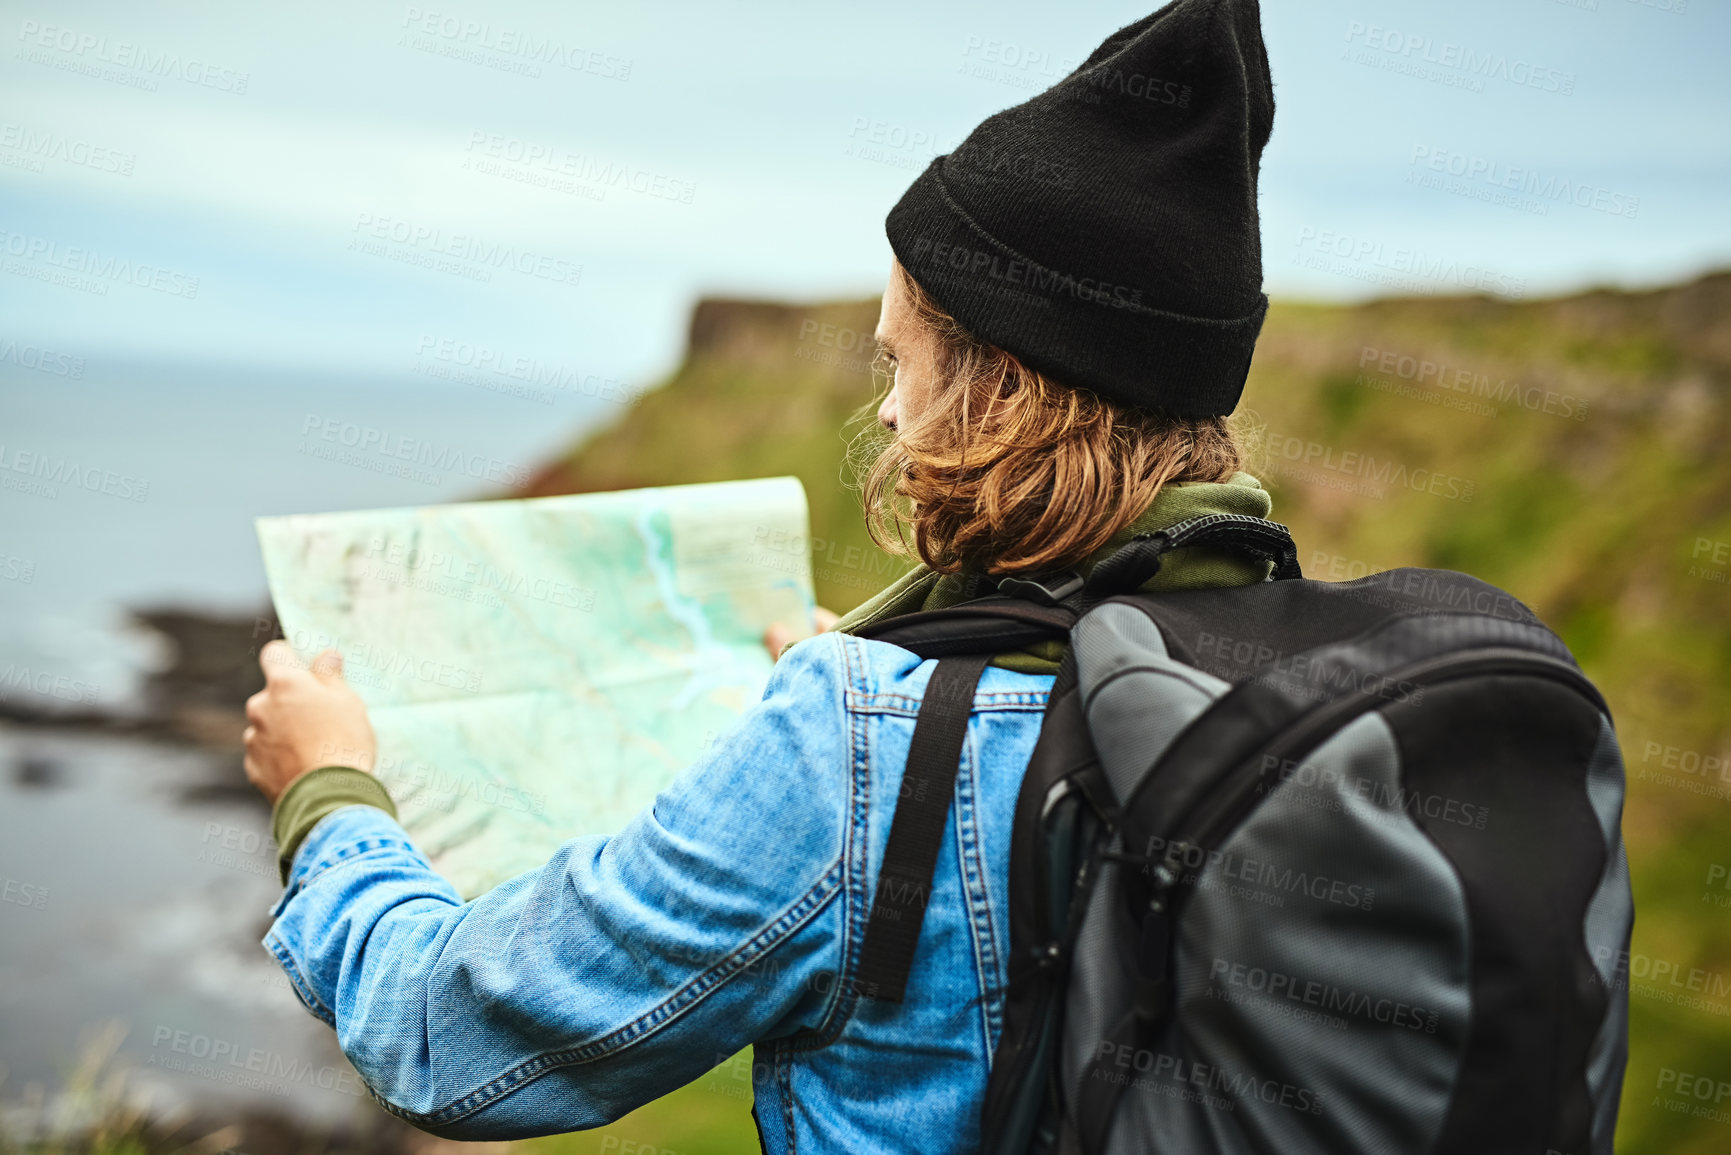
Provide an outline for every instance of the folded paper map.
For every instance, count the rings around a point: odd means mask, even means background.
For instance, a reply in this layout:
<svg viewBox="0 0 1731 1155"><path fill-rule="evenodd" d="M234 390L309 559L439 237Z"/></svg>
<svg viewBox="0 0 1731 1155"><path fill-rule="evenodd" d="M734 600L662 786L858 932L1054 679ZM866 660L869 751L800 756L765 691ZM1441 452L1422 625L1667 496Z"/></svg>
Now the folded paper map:
<svg viewBox="0 0 1731 1155"><path fill-rule="evenodd" d="M418 508L259 518L257 525L271 592L285 636L303 662L331 646L343 653L346 677L366 702L378 740L377 770L413 840L467 899L543 862L560 843L576 835L618 830L761 696L773 664L761 639L769 624L809 625L813 604L804 491L795 478L772 479Z"/></svg>

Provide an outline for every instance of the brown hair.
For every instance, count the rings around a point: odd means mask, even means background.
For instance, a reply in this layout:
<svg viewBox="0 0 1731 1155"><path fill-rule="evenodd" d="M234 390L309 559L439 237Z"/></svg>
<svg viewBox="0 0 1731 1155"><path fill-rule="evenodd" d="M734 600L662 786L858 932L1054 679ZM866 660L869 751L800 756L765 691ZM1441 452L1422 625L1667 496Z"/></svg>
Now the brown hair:
<svg viewBox="0 0 1731 1155"><path fill-rule="evenodd" d="M1226 480L1241 467L1244 454L1224 418L1180 419L1115 404L1087 390L1062 386L999 348L979 342L941 309L897 263L892 270L911 300L915 319L934 333L941 348L929 402L914 420L899 420L897 431L860 471L868 528L875 543L893 554L917 557L934 570L953 573L968 565L996 573L1041 571L1071 566L1086 558L1147 509L1164 485L1177 482Z"/></svg>

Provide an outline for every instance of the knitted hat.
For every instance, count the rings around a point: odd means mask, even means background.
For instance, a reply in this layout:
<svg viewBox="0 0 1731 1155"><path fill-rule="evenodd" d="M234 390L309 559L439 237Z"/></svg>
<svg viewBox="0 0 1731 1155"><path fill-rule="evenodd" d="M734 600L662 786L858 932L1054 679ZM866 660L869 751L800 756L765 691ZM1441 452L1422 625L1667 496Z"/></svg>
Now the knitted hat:
<svg viewBox="0 0 1731 1155"><path fill-rule="evenodd" d="M1076 71L1033 99L987 118L952 153L935 158L890 212L885 225L895 256L921 287L972 334L1063 384L1088 388L1113 401L1182 417L1225 415L1238 403L1265 311L1257 203L1257 168L1272 126L1274 100L1256 0L1177 0L1107 38Z"/></svg>

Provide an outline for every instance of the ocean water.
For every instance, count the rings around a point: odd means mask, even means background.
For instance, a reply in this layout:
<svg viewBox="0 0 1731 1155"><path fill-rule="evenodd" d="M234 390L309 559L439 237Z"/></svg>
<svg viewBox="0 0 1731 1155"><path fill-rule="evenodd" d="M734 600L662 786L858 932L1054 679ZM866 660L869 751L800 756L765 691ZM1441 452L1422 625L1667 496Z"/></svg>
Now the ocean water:
<svg viewBox="0 0 1731 1155"><path fill-rule="evenodd" d="M220 1119L242 1110L280 1112L315 1127L338 1127L373 1110L329 1029L308 1014L259 942L269 924L267 911L279 893L265 804L234 789L239 773L229 757L65 730L0 729L0 1069L0 1134L29 1129L33 1084L49 1103L68 1088L75 1065L90 1057L102 1032L114 1032L117 1044L101 1075L125 1078L123 1098L162 1116L185 1110Z"/></svg>
<svg viewBox="0 0 1731 1155"><path fill-rule="evenodd" d="M92 704L121 707L132 700L141 677L166 657L126 619L128 608L170 606L249 615L267 604L267 591L251 519L261 515L424 504L498 495L587 427L619 417L622 405L568 391L521 398L503 390L521 383L491 374L474 386L421 377L389 381L255 371L90 364L81 378L34 371L0 358L0 694L51 709Z"/></svg>
<svg viewBox="0 0 1731 1155"><path fill-rule="evenodd" d="M269 600L251 519L260 515L433 503L497 495L587 426L619 415L619 405L580 396L556 395L552 405L479 386L423 379L388 381L237 371L88 366L83 377L30 371L0 357L0 696L37 708L136 709L139 681L169 655L126 620L129 608L165 606L252 615ZM105 1029L120 1040L108 1073L125 1072L130 1096L220 1119L237 1110L282 1112L315 1127L338 1126L374 1111L328 1029L307 1014L259 943L278 889L265 804L245 787L236 756L95 733L0 724L0 1131L16 1118L34 1083L51 1099Z"/></svg>

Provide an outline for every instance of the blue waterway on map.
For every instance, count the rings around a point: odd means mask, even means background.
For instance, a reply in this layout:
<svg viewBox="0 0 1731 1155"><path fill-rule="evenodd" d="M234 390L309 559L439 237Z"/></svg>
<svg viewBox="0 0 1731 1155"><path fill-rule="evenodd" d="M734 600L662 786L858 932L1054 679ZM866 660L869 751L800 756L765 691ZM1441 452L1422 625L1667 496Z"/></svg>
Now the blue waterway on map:
<svg viewBox="0 0 1731 1155"><path fill-rule="evenodd" d="M679 592L674 570L671 520L665 511L646 507L639 512L634 525L644 545L646 562L655 579L658 593L669 614L691 632L693 648L687 661L690 677L669 705L671 709L683 709L714 686L726 684L733 666L728 648L716 640L707 617L697 602Z"/></svg>

